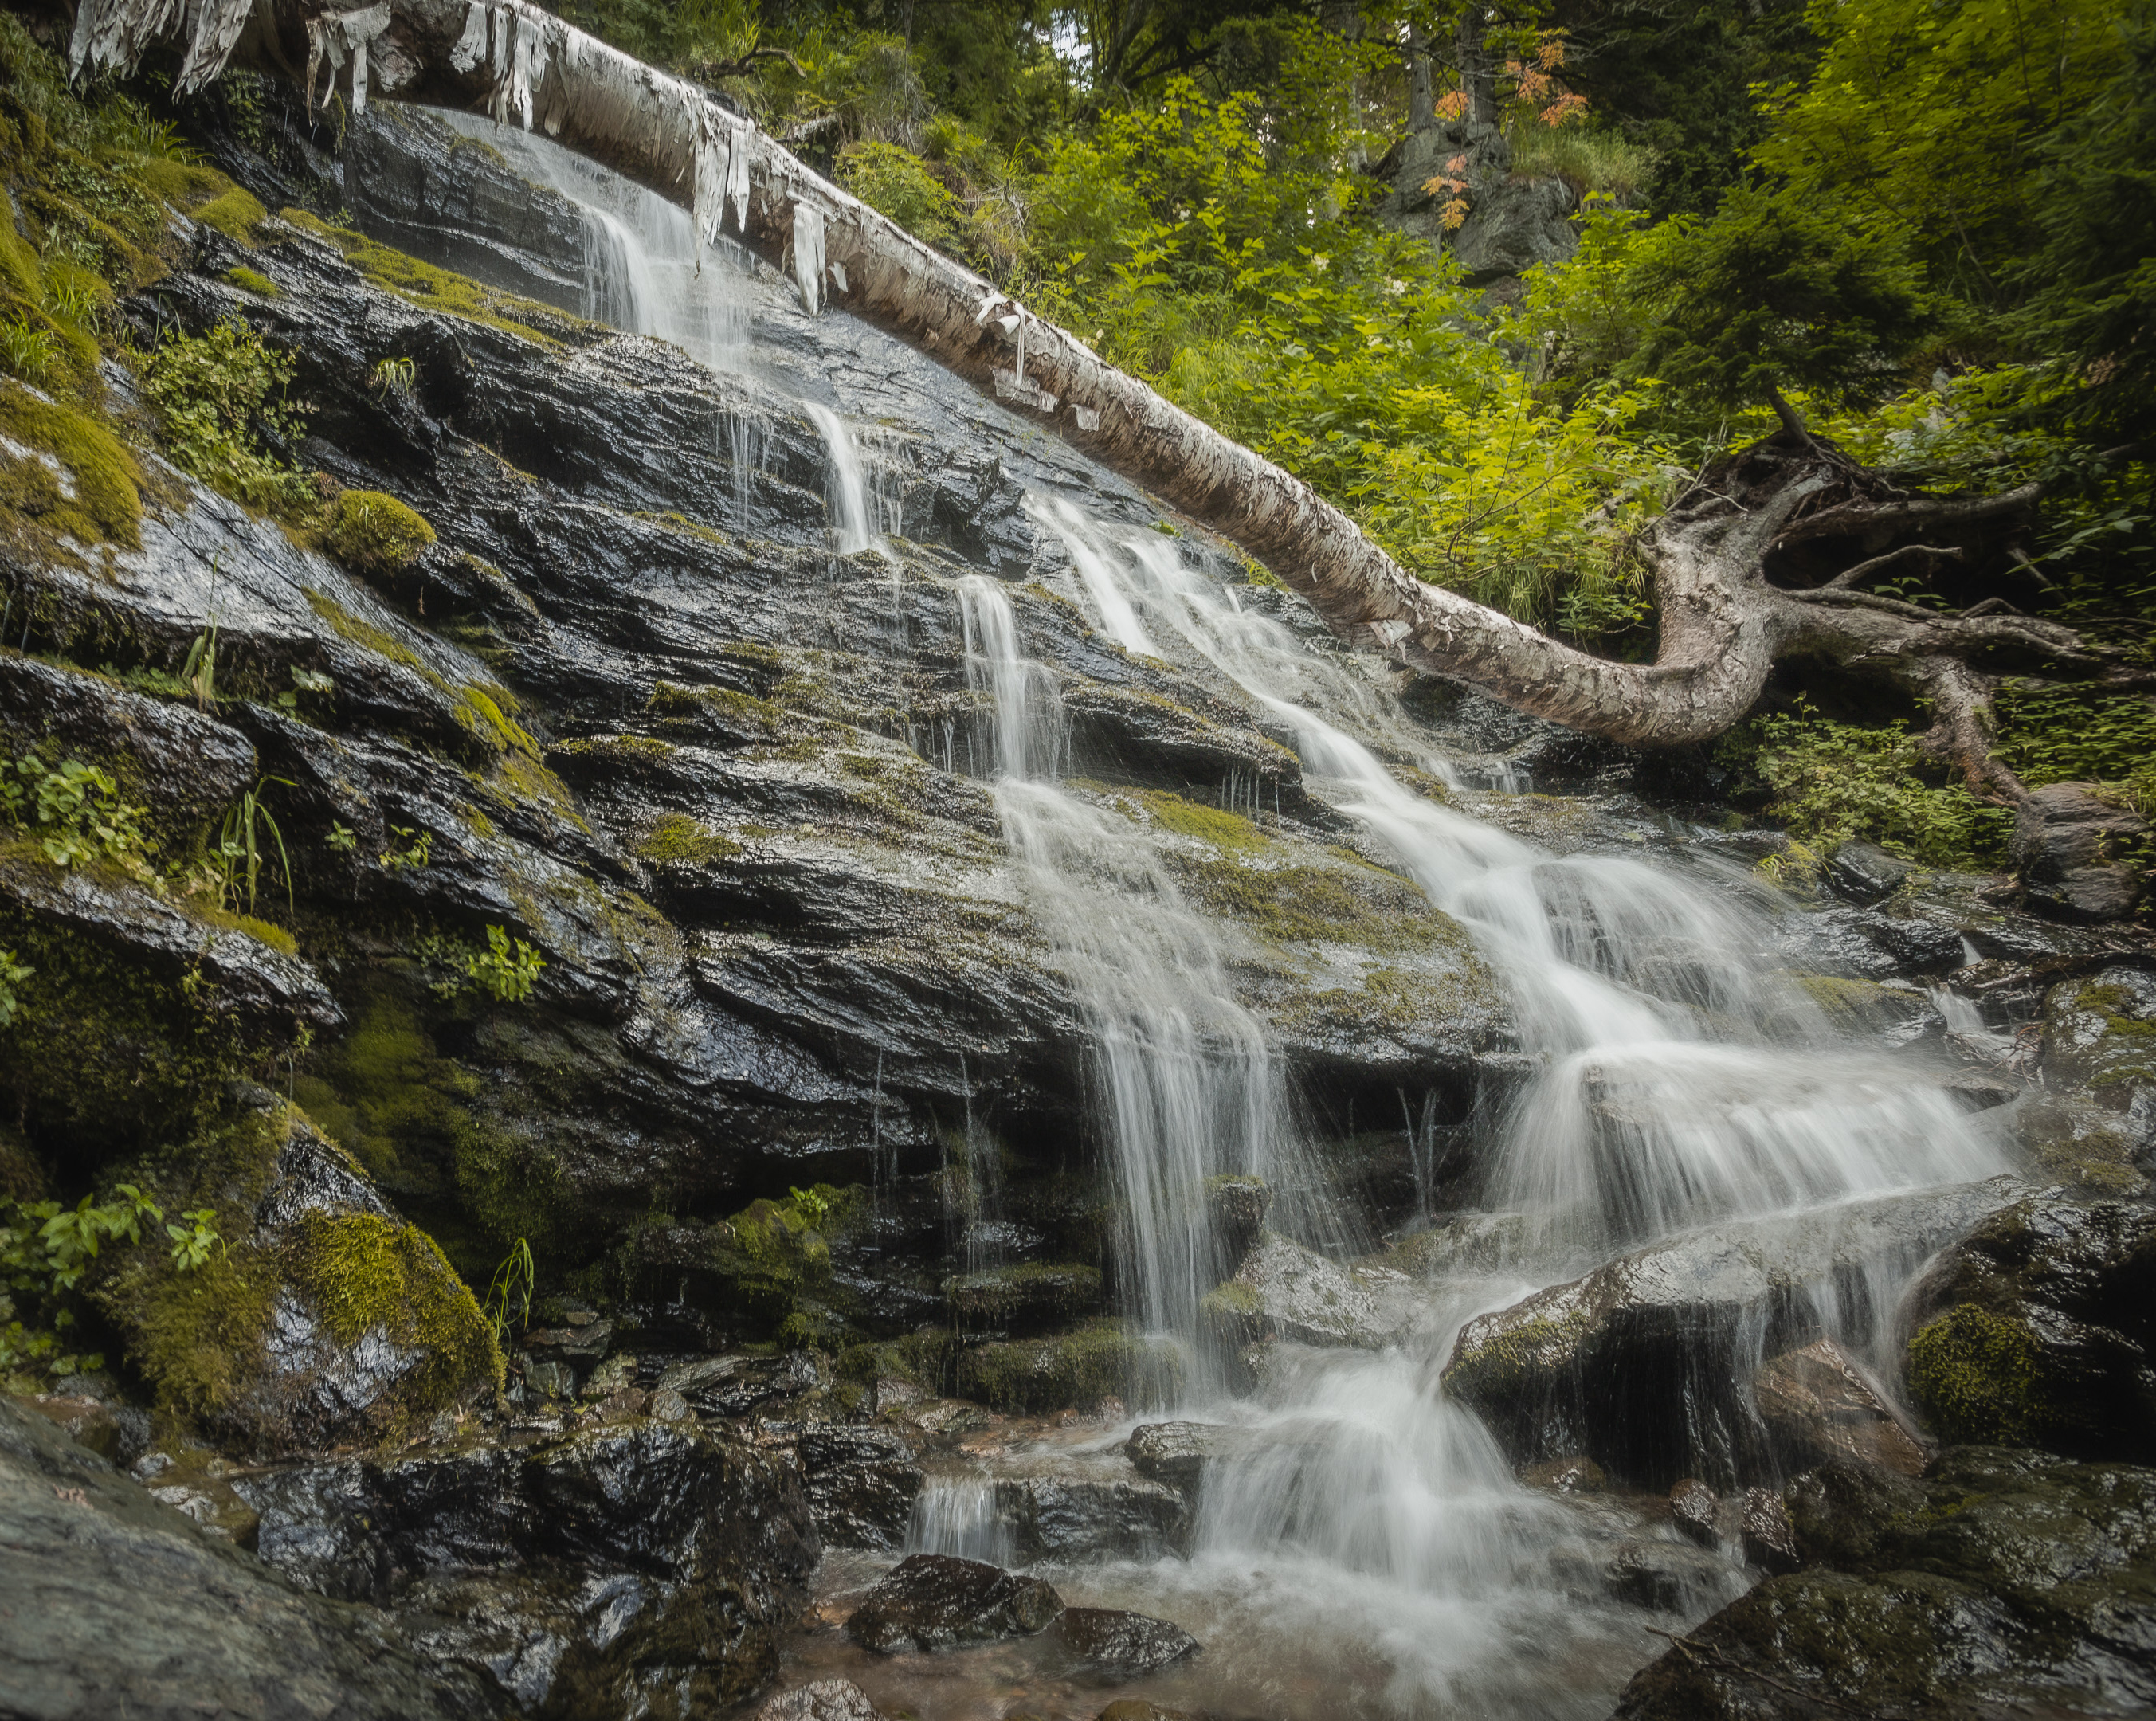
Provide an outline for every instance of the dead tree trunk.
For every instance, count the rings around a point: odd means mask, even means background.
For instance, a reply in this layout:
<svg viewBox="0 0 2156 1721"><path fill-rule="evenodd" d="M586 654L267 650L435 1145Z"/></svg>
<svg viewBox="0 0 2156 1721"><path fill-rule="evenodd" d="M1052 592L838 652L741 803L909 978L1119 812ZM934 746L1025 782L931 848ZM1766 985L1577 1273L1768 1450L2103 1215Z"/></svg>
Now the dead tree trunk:
<svg viewBox="0 0 2156 1721"><path fill-rule="evenodd" d="M726 230L791 275L811 313L829 300L894 335L1247 550L1308 598L1337 632L1558 722L1630 742L1662 746L1714 737L1750 709L1779 655L1810 652L1888 675L1937 703L1936 744L1982 793L2010 799L2020 789L1984 745L1981 711L1999 656L2051 662L2087 675L2107 667L2068 630L2011 614L1945 615L1854 590L1856 578L1901 556L1958 554L1925 538L1985 527L2028 510L2035 490L1966 501L1900 496L1802 434L1785 434L1721 463L1646 531L1636 547L1654 571L1662 634L1651 665L1602 660L1405 572L1303 482L1213 430L808 169L749 122L718 107L694 86L634 60L523 0L380 0L362 10L315 13L293 0L82 0L71 50L77 68L126 68L161 42L183 50L181 88L200 87L237 54L285 71L321 100L334 85L358 109L381 97L481 111L547 134L689 208L707 243ZM1771 561L1827 540L1844 541L1858 564L1805 590L1768 578Z"/></svg>

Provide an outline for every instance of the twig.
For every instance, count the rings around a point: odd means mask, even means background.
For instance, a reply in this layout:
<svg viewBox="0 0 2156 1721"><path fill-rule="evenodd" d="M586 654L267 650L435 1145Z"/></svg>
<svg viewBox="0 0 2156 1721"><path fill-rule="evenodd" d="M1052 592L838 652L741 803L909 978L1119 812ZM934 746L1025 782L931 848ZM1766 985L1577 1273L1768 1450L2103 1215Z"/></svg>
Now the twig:
<svg viewBox="0 0 2156 1721"><path fill-rule="evenodd" d="M1846 588L1860 579L1907 556L1917 553L1953 560L1963 559L1964 553L1962 550L1919 544L1910 544L1860 563L1826 583L1820 590Z"/></svg>

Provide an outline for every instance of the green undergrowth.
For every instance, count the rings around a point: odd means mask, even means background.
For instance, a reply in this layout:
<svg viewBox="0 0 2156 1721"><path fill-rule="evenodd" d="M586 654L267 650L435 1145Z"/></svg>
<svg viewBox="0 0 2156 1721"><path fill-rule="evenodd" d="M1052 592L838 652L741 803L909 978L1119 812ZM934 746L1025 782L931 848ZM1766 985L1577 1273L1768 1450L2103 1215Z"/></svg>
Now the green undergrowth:
<svg viewBox="0 0 2156 1721"><path fill-rule="evenodd" d="M727 1287L735 1306L783 1339L808 1338L807 1328L821 1326L815 1312L832 1290L829 1241L857 1225L865 1212L865 1191L819 1184L807 1190L793 1190L782 1200L760 1199L730 1220L714 1243L711 1266Z"/></svg>
<svg viewBox="0 0 2156 1721"><path fill-rule="evenodd" d="M0 384L0 433L15 444L48 455L51 462L0 448L0 528L18 552L32 561L80 560L80 548L109 543L128 548L138 547L145 477L136 458L105 424L88 411L42 395L17 381Z"/></svg>

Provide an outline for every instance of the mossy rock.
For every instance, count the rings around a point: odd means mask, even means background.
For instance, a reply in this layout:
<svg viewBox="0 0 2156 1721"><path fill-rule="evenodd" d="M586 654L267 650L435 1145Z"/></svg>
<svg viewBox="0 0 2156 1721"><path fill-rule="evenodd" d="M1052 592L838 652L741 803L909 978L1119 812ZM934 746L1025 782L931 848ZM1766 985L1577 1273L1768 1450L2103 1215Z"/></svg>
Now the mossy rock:
<svg viewBox="0 0 2156 1721"><path fill-rule="evenodd" d="M742 845L685 814L671 814L662 816L635 845L635 851L642 857L661 866L703 866L729 860L742 854Z"/></svg>
<svg viewBox="0 0 2156 1721"><path fill-rule="evenodd" d="M1916 1402L1943 1438L1956 1442L2025 1445L2039 1440L2049 1420L2042 1399L2043 1349L2034 1333L2017 1320L1965 1303L1951 1309L1924 1326L1909 1342L1908 1383Z"/></svg>
<svg viewBox="0 0 2156 1721"><path fill-rule="evenodd" d="M192 219L213 228L241 245L252 249L259 244L259 230L268 218L268 211L255 196L235 185L219 196L192 209Z"/></svg>
<svg viewBox="0 0 2156 1721"><path fill-rule="evenodd" d="M347 1348L377 1334L394 1346L422 1350L425 1359L399 1386L390 1410L398 1416L429 1414L483 1385L501 1385L505 1365L493 1333L471 1292L430 1237L414 1226L376 1215L309 1213L285 1251L291 1281L311 1297L326 1330Z"/></svg>
<svg viewBox="0 0 2156 1721"><path fill-rule="evenodd" d="M357 573L391 575L401 570L437 541L434 529L424 517L396 498L380 491L352 490L341 492L331 505L321 532L324 548Z"/></svg>
<svg viewBox="0 0 2156 1721"><path fill-rule="evenodd" d="M1180 1349L1167 1341L1150 1338L1125 1323L1101 1319L1060 1336L979 1344L958 1351L955 1370L957 1394L1000 1411L1034 1414L1069 1408L1089 1408L1111 1397L1134 1406L1155 1406L1173 1402L1183 1387L1183 1361Z"/></svg>
<svg viewBox="0 0 2156 1721"><path fill-rule="evenodd" d="M865 1191L820 1184L780 1200L761 1199L716 1229L711 1263L737 1312L747 1313L773 1333L830 1349L843 1337L832 1302L832 1266L829 1239L852 1228L865 1205ZM808 1317L808 1325L787 1325L798 1316Z"/></svg>
<svg viewBox="0 0 2156 1721"><path fill-rule="evenodd" d="M1098 1310L1101 1301L1102 1277L1097 1268L1081 1264L1024 1263L947 1278L942 1287L944 1298L961 1330L1026 1333L1067 1325Z"/></svg>
<svg viewBox="0 0 2156 1721"><path fill-rule="evenodd" d="M0 532L31 562L61 560L80 565L83 547L107 544L138 548L145 476L135 457L107 426L92 415L13 381L0 384Z"/></svg>

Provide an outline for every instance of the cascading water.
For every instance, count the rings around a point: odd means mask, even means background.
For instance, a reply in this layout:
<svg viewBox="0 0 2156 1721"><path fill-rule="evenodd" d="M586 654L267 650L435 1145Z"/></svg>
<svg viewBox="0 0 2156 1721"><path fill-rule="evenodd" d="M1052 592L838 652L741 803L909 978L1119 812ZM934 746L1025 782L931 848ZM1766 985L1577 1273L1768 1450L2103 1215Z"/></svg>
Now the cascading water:
<svg viewBox="0 0 2156 1721"><path fill-rule="evenodd" d="M1177 655L1224 675L1293 737L1308 778L1471 935L1510 991L1520 1036L1540 1071L1491 1128L1498 1146L1484 1205L1519 1220L1509 1269L1435 1286L1412 1338L1386 1350L1291 1353L1256 1398L1236 1400L1197 1369L1188 1401L1248 1441L1244 1455L1209 1477L1193 1557L1094 1569L1064 1585L1075 1598L1173 1615L1205 1638L1205 1664L1174 1693L1205 1708L1294 1715L1601 1715L1618 1675L1652 1650L1637 1611L1590 1600L1610 1533L1589 1507L1522 1489L1482 1424L1443 1395L1439 1376L1461 1323L1633 1246L1681 1230L1989 1175L2003 1155L1943 1092L1840 1045L1818 1009L1759 959L1759 917L1733 877L1717 889L1632 858L1553 855L1413 790L1400 772L1459 788L1461 777L1378 686L1188 566L1173 539L1103 527L1063 501L1036 497L1030 512L1067 547L1080 597L1106 635L1134 653ZM1121 1199L1123 1302L1148 1330L1187 1342L1224 1263L1205 1215L1208 1177L1255 1172L1283 1193L1273 1222L1338 1251L1348 1222L1326 1209L1263 1027L1242 1004L1212 927L1188 905L1145 830L1061 783L1065 731L1054 673L1026 658L1004 588L972 575L958 581L968 680L991 712L985 736L944 726L922 750L949 768L988 765L1009 850L1086 1022L1101 1133ZM584 262L590 314L675 342L716 369L746 366L742 278L717 256L698 259L688 218L670 205L518 133L486 131L526 172L588 210ZM958 1470L932 1477L916 1507L911 1546L1007 1560L1014 1547L988 1478ZM875 547L896 526L855 432L835 410L803 403L828 450L831 541L844 556ZM1911 1262L1880 1256L1849 1284L1813 1290L1820 1324L1863 1349ZM1402 1095L1422 1205L1431 1202L1435 1113ZM765 432L746 414L729 429L743 522ZM1734 1566L1693 1575L1686 1606L1698 1614L1742 1585ZM1255 814L1265 809L1248 784L1222 794ZM968 1130L968 1179L981 1183L983 1153ZM967 1236L963 1252L985 1263L990 1240Z"/></svg>

